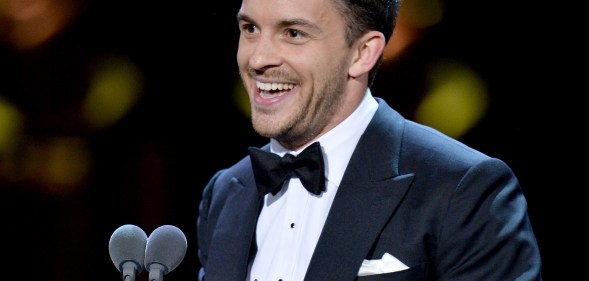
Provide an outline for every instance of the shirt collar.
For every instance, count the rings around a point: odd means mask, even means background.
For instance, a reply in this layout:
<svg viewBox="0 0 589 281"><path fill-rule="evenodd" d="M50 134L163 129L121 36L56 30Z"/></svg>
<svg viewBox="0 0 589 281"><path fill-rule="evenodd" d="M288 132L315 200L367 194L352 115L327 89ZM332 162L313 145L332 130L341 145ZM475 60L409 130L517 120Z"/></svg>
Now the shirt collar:
<svg viewBox="0 0 589 281"><path fill-rule="evenodd" d="M331 130L314 141L319 141L323 149L325 162L327 180L339 187L339 185L352 154L361 136L364 132L378 107L378 104L372 95L370 89L366 89L364 98L354 112ZM296 151L291 151L285 148L275 140L270 139L271 151L281 156L287 153L296 155L306 148L310 143Z"/></svg>

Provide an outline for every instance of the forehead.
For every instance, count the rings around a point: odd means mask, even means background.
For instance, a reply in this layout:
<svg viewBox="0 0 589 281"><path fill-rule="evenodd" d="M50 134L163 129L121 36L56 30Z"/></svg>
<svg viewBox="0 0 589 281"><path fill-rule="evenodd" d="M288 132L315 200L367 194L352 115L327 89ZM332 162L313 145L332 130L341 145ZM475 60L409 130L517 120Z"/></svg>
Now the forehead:
<svg viewBox="0 0 589 281"><path fill-rule="evenodd" d="M296 21L300 20L314 23L319 25L331 23L335 21L341 21L340 17L333 0L243 0L238 14L253 20L258 24L266 23L268 24L292 20Z"/></svg>

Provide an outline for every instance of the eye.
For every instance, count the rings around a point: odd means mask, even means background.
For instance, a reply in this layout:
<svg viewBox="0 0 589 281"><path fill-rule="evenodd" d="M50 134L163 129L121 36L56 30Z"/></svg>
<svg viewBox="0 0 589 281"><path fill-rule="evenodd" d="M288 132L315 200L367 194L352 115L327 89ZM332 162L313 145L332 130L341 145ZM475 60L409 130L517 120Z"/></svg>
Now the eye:
<svg viewBox="0 0 589 281"><path fill-rule="evenodd" d="M294 29L287 29L286 32L287 36L291 38L298 38L303 36L304 34L304 33L298 30Z"/></svg>
<svg viewBox="0 0 589 281"><path fill-rule="evenodd" d="M287 42L298 45L303 44L311 40L312 36L308 33L299 29L289 28L287 28L282 31L281 38Z"/></svg>
<svg viewBox="0 0 589 281"><path fill-rule="evenodd" d="M252 34L257 33L258 29L257 28L254 24L242 24L241 28L242 32L249 34Z"/></svg>

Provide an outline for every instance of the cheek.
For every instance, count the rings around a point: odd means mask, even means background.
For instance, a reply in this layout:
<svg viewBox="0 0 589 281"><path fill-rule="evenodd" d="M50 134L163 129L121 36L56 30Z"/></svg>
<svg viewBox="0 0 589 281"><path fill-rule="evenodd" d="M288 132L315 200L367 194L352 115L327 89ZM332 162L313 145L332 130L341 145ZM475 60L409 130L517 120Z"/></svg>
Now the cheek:
<svg viewBox="0 0 589 281"><path fill-rule="evenodd" d="M244 49L240 46L238 49L236 58L237 60L238 65L240 69L246 66L247 62L246 53Z"/></svg>
<svg viewBox="0 0 589 281"><path fill-rule="evenodd" d="M240 68L248 66L248 62L252 52L251 53L252 45L247 42L244 38L240 36L240 37L237 50L236 59L237 57L237 62Z"/></svg>
<svg viewBox="0 0 589 281"><path fill-rule="evenodd" d="M329 45L326 45L316 51L317 52L312 53L309 61L314 69L318 69L320 73L325 73L325 71L330 71L341 70L342 60L348 60L349 53L349 49L341 47L337 48L333 47L329 47Z"/></svg>
<svg viewBox="0 0 589 281"><path fill-rule="evenodd" d="M309 70L309 74L312 75L312 79L315 80L315 84L329 84L335 82L332 78L334 77L338 77L341 75L347 75L347 70L345 66L347 61L347 59L343 57L339 54L327 54L319 55L310 59L306 64L304 68Z"/></svg>

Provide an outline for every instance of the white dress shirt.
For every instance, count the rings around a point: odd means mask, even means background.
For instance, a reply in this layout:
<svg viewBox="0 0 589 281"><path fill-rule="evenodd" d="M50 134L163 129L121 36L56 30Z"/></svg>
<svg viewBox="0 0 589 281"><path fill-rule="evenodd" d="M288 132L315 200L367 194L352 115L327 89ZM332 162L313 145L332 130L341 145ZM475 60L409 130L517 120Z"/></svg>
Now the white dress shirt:
<svg viewBox="0 0 589 281"><path fill-rule="evenodd" d="M285 182L285 186L274 196L270 193L264 197L264 203L258 221L256 231L256 240L258 251L249 268L247 281L302 281L305 275L332 203L352 154L360 138L377 109L378 105L368 89L364 98L360 105L351 115L330 131L316 140L320 142L324 154L326 181L326 191L319 195L315 195L307 191L302 185L299 179L295 177ZM287 153L298 155L306 146L296 151L289 151L272 138L270 142L272 152L282 156Z"/></svg>

